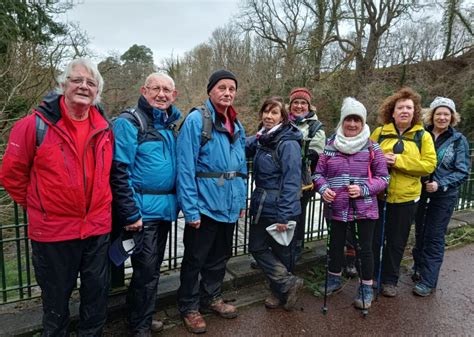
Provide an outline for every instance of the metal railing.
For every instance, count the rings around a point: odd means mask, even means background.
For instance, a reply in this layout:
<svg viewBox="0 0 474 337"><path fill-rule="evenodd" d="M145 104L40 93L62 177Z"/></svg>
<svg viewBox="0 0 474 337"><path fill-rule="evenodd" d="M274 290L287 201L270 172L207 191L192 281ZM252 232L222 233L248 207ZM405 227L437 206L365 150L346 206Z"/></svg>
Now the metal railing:
<svg viewBox="0 0 474 337"><path fill-rule="evenodd" d="M26 213L11 200L4 190L0 190L0 217L1 221L0 228L0 305L6 303L27 300L40 296L40 291L35 280L31 258L31 249L30 242L27 236L27 222ZM180 265L183 251L182 237L184 222L180 217L173 225L170 232L164 259L162 266L162 271L168 271L178 269ZM325 233L325 227L319 195L315 195L309 202L307 209L305 241L312 241L322 239ZM233 256L248 254L248 237L250 221L249 212L250 192L253 187L253 181L249 180L248 185L247 209L245 217L238 222L235 231L233 249ZM461 187L456 210L462 210L474 207L474 173L472 169L468 181ZM123 286L131 273L131 268L127 260L124 269L112 269L112 290L123 291ZM470 143L471 164L474 157L474 143Z"/></svg>

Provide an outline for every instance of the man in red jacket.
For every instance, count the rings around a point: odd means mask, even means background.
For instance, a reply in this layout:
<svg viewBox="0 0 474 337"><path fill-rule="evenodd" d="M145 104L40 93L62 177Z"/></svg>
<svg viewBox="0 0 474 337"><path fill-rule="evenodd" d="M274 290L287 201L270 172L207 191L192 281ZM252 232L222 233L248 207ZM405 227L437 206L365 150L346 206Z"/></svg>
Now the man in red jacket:
<svg viewBox="0 0 474 337"><path fill-rule="evenodd" d="M69 64L59 79L59 93L49 94L32 113L16 123L11 132L0 174L1 183L16 202L26 208L29 220L28 231L33 253L32 258L37 282L42 289L43 311L43 336L64 336L68 334L69 318L68 303L79 273L81 279L80 294L81 300L78 336L100 336L106 319L106 304L108 292L108 260L109 234L111 230L111 191L109 181L113 147L113 137L109 124L97 104L103 87L103 80L95 65L86 59L76 59Z"/></svg>

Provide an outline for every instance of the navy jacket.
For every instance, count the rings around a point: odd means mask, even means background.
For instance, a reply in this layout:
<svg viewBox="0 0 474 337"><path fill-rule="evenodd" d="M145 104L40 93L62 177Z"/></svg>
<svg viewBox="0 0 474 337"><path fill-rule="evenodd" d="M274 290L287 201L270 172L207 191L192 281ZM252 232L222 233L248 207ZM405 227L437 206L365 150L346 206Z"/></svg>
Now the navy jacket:
<svg viewBox="0 0 474 337"><path fill-rule="evenodd" d="M468 178L470 170L469 144L464 136L454 128L449 127L449 129L442 134L434 141L436 150L438 163L432 179L438 183L438 192L444 192L457 190ZM433 127L432 126L427 128L431 132Z"/></svg>
<svg viewBox="0 0 474 337"><path fill-rule="evenodd" d="M294 220L301 212L300 200L301 182L301 166L302 162L301 153L301 146L302 134L294 124L286 124L270 134L263 134L257 139L255 136L247 138L246 147L248 156L254 156L253 163L253 171L256 187L252 194L251 201L251 213L254 218L254 222L258 222L261 217L277 223L286 224L290 220Z"/></svg>
<svg viewBox="0 0 474 337"><path fill-rule="evenodd" d="M114 202L114 210L115 216L123 226L133 223L141 217L144 221L159 220L172 221L177 219L177 205L175 188L177 171L176 166L176 144L175 127L182 114L176 107L170 106L167 112L154 108L148 104L145 98L141 95L137 106L146 116L148 123L148 128L143 136L139 137L139 126L126 118L120 117L114 122L115 148L111 179Z"/></svg>

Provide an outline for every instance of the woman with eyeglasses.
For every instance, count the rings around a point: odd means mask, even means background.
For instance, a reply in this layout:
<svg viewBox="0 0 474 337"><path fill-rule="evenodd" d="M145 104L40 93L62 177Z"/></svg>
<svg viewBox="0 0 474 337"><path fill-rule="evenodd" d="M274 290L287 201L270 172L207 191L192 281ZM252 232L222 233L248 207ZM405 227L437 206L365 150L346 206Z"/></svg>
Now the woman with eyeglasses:
<svg viewBox="0 0 474 337"><path fill-rule="evenodd" d="M295 260L298 260L302 252L304 244L304 237L306 218L306 209L310 199L315 195L310 177L316 166L319 156L323 151L326 142L326 138L322 123L318 119L316 112L316 108L311 104L312 94L307 88L294 88L289 95L290 102L288 107L289 113L289 118L298 128L303 133L302 152L302 159L305 164L302 169L306 169L308 178L308 185L302 187L300 203L302 212L297 220L295 249Z"/></svg>
<svg viewBox="0 0 474 337"><path fill-rule="evenodd" d="M386 193L379 201L379 210L381 215L375 229L373 245L375 270L378 290L382 285L382 294L387 297L395 297L397 293L397 287L400 265L414 218L421 192L421 177L428 175L434 171L437 159L432 137L425 131L421 122L421 96L410 88L403 88L384 100L379 110L379 120L383 125L374 130L370 138L379 143L384 154L390 174L390 182ZM380 246L385 242L383 253L381 274L379 278Z"/></svg>
<svg viewBox="0 0 474 337"><path fill-rule="evenodd" d="M428 178L422 179L423 187L419 206L416 216L416 244L412 252L414 260L414 273L412 277L413 281L417 282L413 290L415 294L424 297L430 295L436 287L442 262L443 262L446 230L458 196L459 188L469 175L470 167L469 145L465 137L453 127L460 121L460 116L456 109L455 104L451 99L437 96L424 116L425 127L434 139L438 162L434 173Z"/></svg>

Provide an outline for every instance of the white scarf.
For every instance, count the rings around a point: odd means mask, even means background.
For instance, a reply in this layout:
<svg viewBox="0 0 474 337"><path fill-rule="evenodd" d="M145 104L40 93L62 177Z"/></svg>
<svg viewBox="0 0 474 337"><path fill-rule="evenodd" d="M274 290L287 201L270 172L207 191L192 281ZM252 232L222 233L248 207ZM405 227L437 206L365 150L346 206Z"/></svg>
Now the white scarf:
<svg viewBox="0 0 474 337"><path fill-rule="evenodd" d="M337 150L345 154L353 154L360 151L365 145L367 141L370 136L370 130L369 126L365 123L363 130L357 135L353 137L348 137L344 136L343 130L341 125L337 128L335 137L334 146Z"/></svg>

